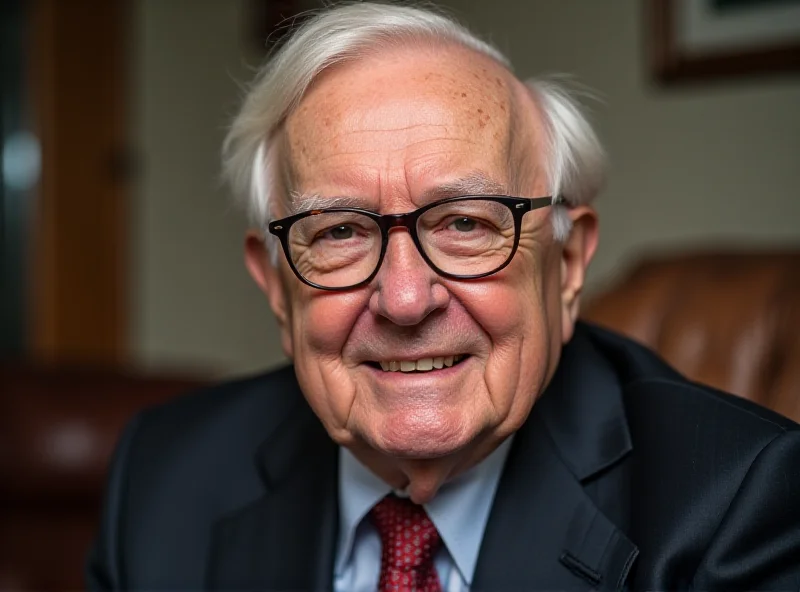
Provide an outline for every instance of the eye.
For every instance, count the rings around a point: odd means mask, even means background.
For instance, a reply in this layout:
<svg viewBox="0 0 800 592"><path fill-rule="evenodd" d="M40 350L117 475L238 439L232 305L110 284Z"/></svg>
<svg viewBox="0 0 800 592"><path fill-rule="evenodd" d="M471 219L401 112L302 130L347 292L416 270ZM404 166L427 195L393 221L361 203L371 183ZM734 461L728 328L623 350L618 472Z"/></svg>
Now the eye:
<svg viewBox="0 0 800 592"><path fill-rule="evenodd" d="M474 230L477 225L477 223L474 219L465 217L455 219L451 222L451 226L456 230L460 232L470 232Z"/></svg>
<svg viewBox="0 0 800 592"><path fill-rule="evenodd" d="M344 240L352 238L354 233L352 227L346 225L342 225L330 229L327 233L332 239L337 240Z"/></svg>

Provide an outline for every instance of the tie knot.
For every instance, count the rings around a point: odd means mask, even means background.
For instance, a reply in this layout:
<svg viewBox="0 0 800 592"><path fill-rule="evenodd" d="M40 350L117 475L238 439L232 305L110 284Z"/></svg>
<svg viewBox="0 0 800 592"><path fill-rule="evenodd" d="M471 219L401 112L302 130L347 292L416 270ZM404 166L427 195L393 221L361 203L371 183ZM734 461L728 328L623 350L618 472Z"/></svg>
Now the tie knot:
<svg viewBox="0 0 800 592"><path fill-rule="evenodd" d="M438 532L422 506L414 504L411 500L388 496L372 508L370 517L379 534L382 543L381 576L379 590L440 590L438 579L433 564L433 558L441 545L441 540Z"/></svg>

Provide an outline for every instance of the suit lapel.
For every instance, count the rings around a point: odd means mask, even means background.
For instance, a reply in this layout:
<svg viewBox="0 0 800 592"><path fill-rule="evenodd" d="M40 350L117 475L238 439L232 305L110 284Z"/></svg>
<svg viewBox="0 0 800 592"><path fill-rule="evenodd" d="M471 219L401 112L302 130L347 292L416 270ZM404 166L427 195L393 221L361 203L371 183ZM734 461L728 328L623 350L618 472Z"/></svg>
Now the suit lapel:
<svg viewBox="0 0 800 592"><path fill-rule="evenodd" d="M338 469L337 449L313 413L303 400L284 423L259 449L258 460L267 490L262 497L222 518L215 526L207 580L209 588L229 590L323 590L331 588L337 529L338 499L336 480Z"/></svg>
<svg viewBox="0 0 800 592"><path fill-rule="evenodd" d="M518 432L506 463L483 539L472 590L621 590L638 553L637 548L606 514L621 515L618 507L600 508L587 491L623 491L625 472L615 469L631 449L620 386L612 369L581 330L563 352L559 368L546 392L536 404L527 422Z"/></svg>

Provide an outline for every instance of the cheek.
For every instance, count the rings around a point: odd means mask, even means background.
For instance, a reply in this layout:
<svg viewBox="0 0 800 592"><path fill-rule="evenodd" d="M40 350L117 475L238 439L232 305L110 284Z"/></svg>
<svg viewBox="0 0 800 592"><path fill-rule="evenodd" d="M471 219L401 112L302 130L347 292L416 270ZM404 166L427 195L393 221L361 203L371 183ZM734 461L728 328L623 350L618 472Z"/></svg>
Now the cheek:
<svg viewBox="0 0 800 592"><path fill-rule="evenodd" d="M301 388L311 406L333 438L341 443L346 443L348 437L346 423L356 392L347 367L343 364L342 351L360 314L366 305L366 297L360 292L342 293L328 293L319 291L309 294L302 291L295 294L292 318L292 330L295 370Z"/></svg>
<svg viewBox="0 0 800 592"><path fill-rule="evenodd" d="M483 328L490 337L494 348L520 349L529 336L541 326L547 315L546 295L538 261L534 262L527 257L523 258L518 255L505 270L480 282L464 284L453 288L454 292L458 291L460 298L473 317Z"/></svg>
<svg viewBox="0 0 800 592"><path fill-rule="evenodd" d="M304 295L296 300L300 305L295 307L293 318L293 337L298 351L325 359L338 359L359 316L366 307L368 296L364 291L356 291L345 293L331 293L316 291L309 295Z"/></svg>
<svg viewBox="0 0 800 592"><path fill-rule="evenodd" d="M536 266L547 263L524 257L519 263L515 262L502 272L484 282L465 285L460 296L470 313L489 336L491 348L485 363L484 377L494 407L506 427L516 429L527 415L536 397L541 391L552 372L554 360L551 344L553 336L553 325L558 307L552 308L550 293L553 287L547 270Z"/></svg>

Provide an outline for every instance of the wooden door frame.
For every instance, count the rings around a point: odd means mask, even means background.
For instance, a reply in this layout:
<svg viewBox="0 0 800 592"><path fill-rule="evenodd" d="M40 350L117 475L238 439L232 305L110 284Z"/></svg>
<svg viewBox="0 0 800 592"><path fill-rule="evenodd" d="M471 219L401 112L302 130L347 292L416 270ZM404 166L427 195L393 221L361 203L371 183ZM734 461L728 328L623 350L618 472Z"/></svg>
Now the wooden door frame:
<svg viewBox="0 0 800 592"><path fill-rule="evenodd" d="M30 18L30 92L34 125L41 147L41 175L36 198L31 254L28 351L32 358L120 363L127 355L128 279L127 180L123 164L126 147L127 42L128 2L124 0L32 0Z"/></svg>

